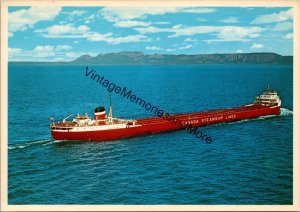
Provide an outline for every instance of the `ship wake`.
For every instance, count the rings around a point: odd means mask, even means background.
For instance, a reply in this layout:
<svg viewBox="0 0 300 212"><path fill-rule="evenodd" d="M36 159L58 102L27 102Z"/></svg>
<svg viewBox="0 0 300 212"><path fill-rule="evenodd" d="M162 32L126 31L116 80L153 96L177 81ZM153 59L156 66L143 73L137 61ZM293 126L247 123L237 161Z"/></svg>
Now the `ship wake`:
<svg viewBox="0 0 300 212"><path fill-rule="evenodd" d="M288 116L293 115L293 111L290 110L285 108L281 108L280 110L281 112L280 116Z"/></svg>
<svg viewBox="0 0 300 212"><path fill-rule="evenodd" d="M45 146L55 143L60 142L58 141L46 139L43 140L39 140L24 142L25 143L14 144L8 145L8 150L19 149L23 149L28 147L41 146Z"/></svg>

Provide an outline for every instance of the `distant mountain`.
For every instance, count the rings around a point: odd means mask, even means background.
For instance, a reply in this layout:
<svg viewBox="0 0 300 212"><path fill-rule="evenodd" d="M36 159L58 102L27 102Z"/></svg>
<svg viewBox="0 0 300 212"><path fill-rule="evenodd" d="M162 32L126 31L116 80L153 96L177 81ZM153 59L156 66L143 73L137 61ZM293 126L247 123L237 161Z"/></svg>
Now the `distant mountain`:
<svg viewBox="0 0 300 212"><path fill-rule="evenodd" d="M264 63L275 64L293 64L293 56L282 56L275 53L244 53L222 54L204 54L188 55L182 54L178 55L162 54L152 54L146 55L141 52L120 52L118 53L114 53L100 54L94 57L87 55L83 55L73 61L68 63L75 64L88 64L111 65L166 65L201 64L224 64L228 63L241 64L260 64Z"/></svg>

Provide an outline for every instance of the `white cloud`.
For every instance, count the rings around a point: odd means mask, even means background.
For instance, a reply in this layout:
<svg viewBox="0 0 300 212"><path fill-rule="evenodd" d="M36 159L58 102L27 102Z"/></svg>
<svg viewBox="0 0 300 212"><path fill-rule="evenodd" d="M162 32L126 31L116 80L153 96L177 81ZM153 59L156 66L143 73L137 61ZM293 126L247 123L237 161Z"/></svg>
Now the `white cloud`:
<svg viewBox="0 0 300 212"><path fill-rule="evenodd" d="M175 49L173 49L169 48L165 50L168 52L172 52L177 50Z"/></svg>
<svg viewBox="0 0 300 212"><path fill-rule="evenodd" d="M196 42L198 40L190 38L186 38L185 40L184 38L184 42Z"/></svg>
<svg viewBox="0 0 300 212"><path fill-rule="evenodd" d="M264 24L269 23L280 22L290 20L293 18L293 10L292 8L285 11L281 11L277 13L274 13L265 15L261 15L254 19L251 23L252 24Z"/></svg>
<svg viewBox="0 0 300 212"><path fill-rule="evenodd" d="M293 33L290 33L286 34L285 38L288 39L293 39Z"/></svg>
<svg viewBox="0 0 300 212"><path fill-rule="evenodd" d="M81 16L87 12L88 11L80 10L75 10L71 12L64 12L62 13L67 14L73 16Z"/></svg>
<svg viewBox="0 0 300 212"><path fill-rule="evenodd" d="M113 37L111 33L104 34L96 33L88 33L90 34L85 34L84 37L86 37L88 41L101 41L106 42L110 44L114 45L122 43L138 42L147 41L151 41L146 36L142 35L130 35L122 37L121 36L117 37Z"/></svg>
<svg viewBox="0 0 300 212"><path fill-rule="evenodd" d="M201 40L209 44L216 42L246 42L250 41L250 39L246 39L244 38L242 39L225 39L227 40L221 39L211 39Z"/></svg>
<svg viewBox="0 0 300 212"><path fill-rule="evenodd" d="M114 23L114 27L146 27L151 25L153 23L139 20L135 19L144 19L151 15L163 15L169 13L194 13L198 14L203 13L211 13L217 11L211 8L193 7L144 7L140 8L134 7L106 7L98 10L98 15L102 16L106 21ZM154 22L153 24L161 25L165 24L169 24L169 22L163 22Z"/></svg>
<svg viewBox="0 0 300 212"><path fill-rule="evenodd" d="M197 34L204 34L216 31L214 27L206 26L200 26L184 27L180 27L177 25L178 26L174 26L170 31L174 33L168 36L170 38L184 36L189 36ZM197 31L199 30L204 30L202 31Z"/></svg>
<svg viewBox="0 0 300 212"><path fill-rule="evenodd" d="M26 57L37 58L41 58L50 57L55 55L54 48L55 50L54 46L46 45L47 46L43 46L37 45L33 50L29 51L18 48L9 48L8 50L9 58L19 58Z"/></svg>
<svg viewBox="0 0 300 212"><path fill-rule="evenodd" d="M222 20L219 22L228 23L237 23L240 21L235 17L230 17L227 19Z"/></svg>
<svg viewBox="0 0 300 212"><path fill-rule="evenodd" d="M243 53L243 50L240 49L235 52L239 53Z"/></svg>
<svg viewBox="0 0 300 212"><path fill-rule="evenodd" d="M291 22L279 22L281 23L277 23L272 30L277 31L284 31L288 30L293 29L293 23Z"/></svg>
<svg viewBox="0 0 300 212"><path fill-rule="evenodd" d="M88 24L92 22L94 20L95 20L96 17L95 14L92 14L92 15L85 17L82 19L84 22L84 23Z"/></svg>
<svg viewBox="0 0 300 212"><path fill-rule="evenodd" d="M104 41L108 39L112 36L112 33L109 33L103 34L95 32L90 32L92 33L87 33L81 36L85 36L83 37L87 38L88 41Z"/></svg>
<svg viewBox="0 0 300 212"><path fill-rule="evenodd" d="M250 27L228 26L190 26L176 25L170 28L159 28L151 26L142 28L133 28L137 31L143 34L163 32L171 33L173 33L167 37L171 37L170 38L182 36L190 36L198 34L205 34L212 33L216 34L219 39L223 40L238 41L242 41L248 39L259 37L260 35L259 33L263 31L263 29L259 27Z"/></svg>
<svg viewBox="0 0 300 212"><path fill-rule="evenodd" d="M217 37L226 40L242 40L246 38L255 38L260 36L260 34L259 33L263 31L263 29L258 27L248 27L230 26L226 26L221 28L219 33L218 33Z"/></svg>
<svg viewBox="0 0 300 212"><path fill-rule="evenodd" d="M178 8L178 12L185 13L199 13L197 14L206 13L212 13L216 11L216 9L208 8L194 7L190 7L192 8Z"/></svg>
<svg viewBox="0 0 300 212"><path fill-rule="evenodd" d="M161 25L171 24L169 23L171 22L161 21L159 22L154 22L154 24Z"/></svg>
<svg viewBox="0 0 300 212"><path fill-rule="evenodd" d="M66 45L59 45L58 46L57 45L55 49L56 51L60 51L71 50L72 48L72 46Z"/></svg>
<svg viewBox="0 0 300 212"><path fill-rule="evenodd" d="M8 53L9 57L12 57L18 55L22 52L22 49L18 48L8 48Z"/></svg>
<svg viewBox="0 0 300 212"><path fill-rule="evenodd" d="M110 22L117 22L122 20L143 19L150 15L163 15L169 13L179 13L177 12L186 13L211 13L216 11L215 9L209 8L193 7L195 8L177 7L139 7L141 8L133 7L106 7L100 10L99 9L99 14L106 20Z"/></svg>
<svg viewBox="0 0 300 212"><path fill-rule="evenodd" d="M149 50L161 50L161 48L156 46L148 46L144 49Z"/></svg>
<svg viewBox="0 0 300 212"><path fill-rule="evenodd" d="M52 20L60 13L61 9L60 7L31 7L28 9L23 9L12 12L8 14L8 24L9 32L11 33L19 31L24 31L28 29L28 28L32 28L37 22L44 21L50 21Z"/></svg>
<svg viewBox="0 0 300 212"><path fill-rule="evenodd" d="M130 20L140 18L145 18L146 15L160 15L164 14L168 12L175 12L176 10L175 8L171 8L165 7L167 8L155 7L154 8L148 7L135 8L133 7L106 7L100 10L99 9L99 14L106 20L110 22L117 22L121 20Z"/></svg>
<svg viewBox="0 0 300 212"><path fill-rule="evenodd" d="M117 44L124 43L136 42L147 41L147 42L151 40L146 37L147 36L141 35L127 35L129 36L119 37L112 37L106 40L106 42L107 42L111 44L115 44L113 45Z"/></svg>
<svg viewBox="0 0 300 212"><path fill-rule="evenodd" d="M64 11L61 13L68 15L66 18L66 21L65 21L60 24L64 24L68 22L74 22L74 19L78 19L78 18L86 13L87 13L87 11L81 10L76 10L72 11Z"/></svg>
<svg viewBox="0 0 300 212"><path fill-rule="evenodd" d="M170 32L170 28L159 28L151 26L147 26L149 27L137 28L135 28L133 29L143 34L151 33L164 32Z"/></svg>
<svg viewBox="0 0 300 212"><path fill-rule="evenodd" d="M255 43L251 46L251 49L259 49L264 47L264 45Z"/></svg>
<svg viewBox="0 0 300 212"><path fill-rule="evenodd" d="M184 49L188 49L192 48L192 45L186 45L179 48L179 49L183 50Z"/></svg>
<svg viewBox="0 0 300 212"><path fill-rule="evenodd" d="M128 20L124 21L119 21L114 24L114 26L124 28L130 27L141 26L141 27L145 26L148 26L152 23L148 22L137 21L131 20Z"/></svg>
<svg viewBox="0 0 300 212"><path fill-rule="evenodd" d="M17 48L8 48L8 51L9 61L66 61L77 58L79 56L87 53L88 52L80 52L66 51L72 49L72 47L67 45L61 45L53 46L49 45L41 46L43 45L38 45L32 49L28 50ZM96 56L96 53L89 53L88 54L95 54Z"/></svg>
<svg viewBox="0 0 300 212"><path fill-rule="evenodd" d="M175 29L178 29L183 28L183 25L181 24L177 24L179 25L175 25L171 28Z"/></svg>
<svg viewBox="0 0 300 212"><path fill-rule="evenodd" d="M35 30L34 32L41 33L47 33L45 34L40 34L41 36L46 37L54 37L60 35L81 35L89 30L89 27L85 26L87 25L83 25L76 27L75 27L69 24L64 24L66 25L55 25L42 29Z"/></svg>
<svg viewBox="0 0 300 212"><path fill-rule="evenodd" d="M45 46L36 46L33 50L33 54L34 52L35 57L40 57L44 58L53 56L55 55L54 48L53 46L47 45Z"/></svg>
<svg viewBox="0 0 300 212"><path fill-rule="evenodd" d="M85 25L83 25L76 27L72 25L68 24L64 25L55 25L42 29L35 30L35 32L40 33L39 35L43 37L50 38L83 38L87 40L88 41L94 42L101 41L114 45L122 43L136 42L149 41L151 40L144 35L134 35L120 36L116 37L111 33L106 33L104 34L96 32L90 31L89 27Z"/></svg>

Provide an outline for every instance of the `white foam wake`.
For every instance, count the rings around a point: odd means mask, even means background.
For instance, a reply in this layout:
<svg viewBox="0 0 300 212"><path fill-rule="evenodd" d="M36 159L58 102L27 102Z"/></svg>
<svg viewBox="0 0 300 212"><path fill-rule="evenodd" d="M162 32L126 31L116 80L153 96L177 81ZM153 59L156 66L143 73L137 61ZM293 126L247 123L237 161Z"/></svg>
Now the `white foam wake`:
<svg viewBox="0 0 300 212"><path fill-rule="evenodd" d="M17 149L21 149L26 148L32 146L37 146L41 145L43 146L52 144L55 141L49 140L35 140L37 141L32 141L19 144L14 144L8 145L8 149L10 150Z"/></svg>
<svg viewBox="0 0 300 212"><path fill-rule="evenodd" d="M280 115L282 116L286 116L293 115L293 111L291 111L285 108L281 108L280 111L281 112Z"/></svg>

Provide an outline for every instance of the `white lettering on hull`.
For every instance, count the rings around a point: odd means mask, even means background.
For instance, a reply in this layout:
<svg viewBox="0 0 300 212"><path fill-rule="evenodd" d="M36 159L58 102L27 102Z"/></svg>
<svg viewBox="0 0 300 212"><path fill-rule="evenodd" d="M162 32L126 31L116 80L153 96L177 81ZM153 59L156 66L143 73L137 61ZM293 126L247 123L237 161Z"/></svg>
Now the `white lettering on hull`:
<svg viewBox="0 0 300 212"><path fill-rule="evenodd" d="M201 121L203 123L218 121L226 120L231 119L237 118L236 117L236 115L235 114L231 114L229 115L224 116L222 115L223 116L210 117L202 118Z"/></svg>
<svg viewBox="0 0 300 212"><path fill-rule="evenodd" d="M188 121L184 121L181 123L186 124L196 124L200 122L197 120L190 120Z"/></svg>

